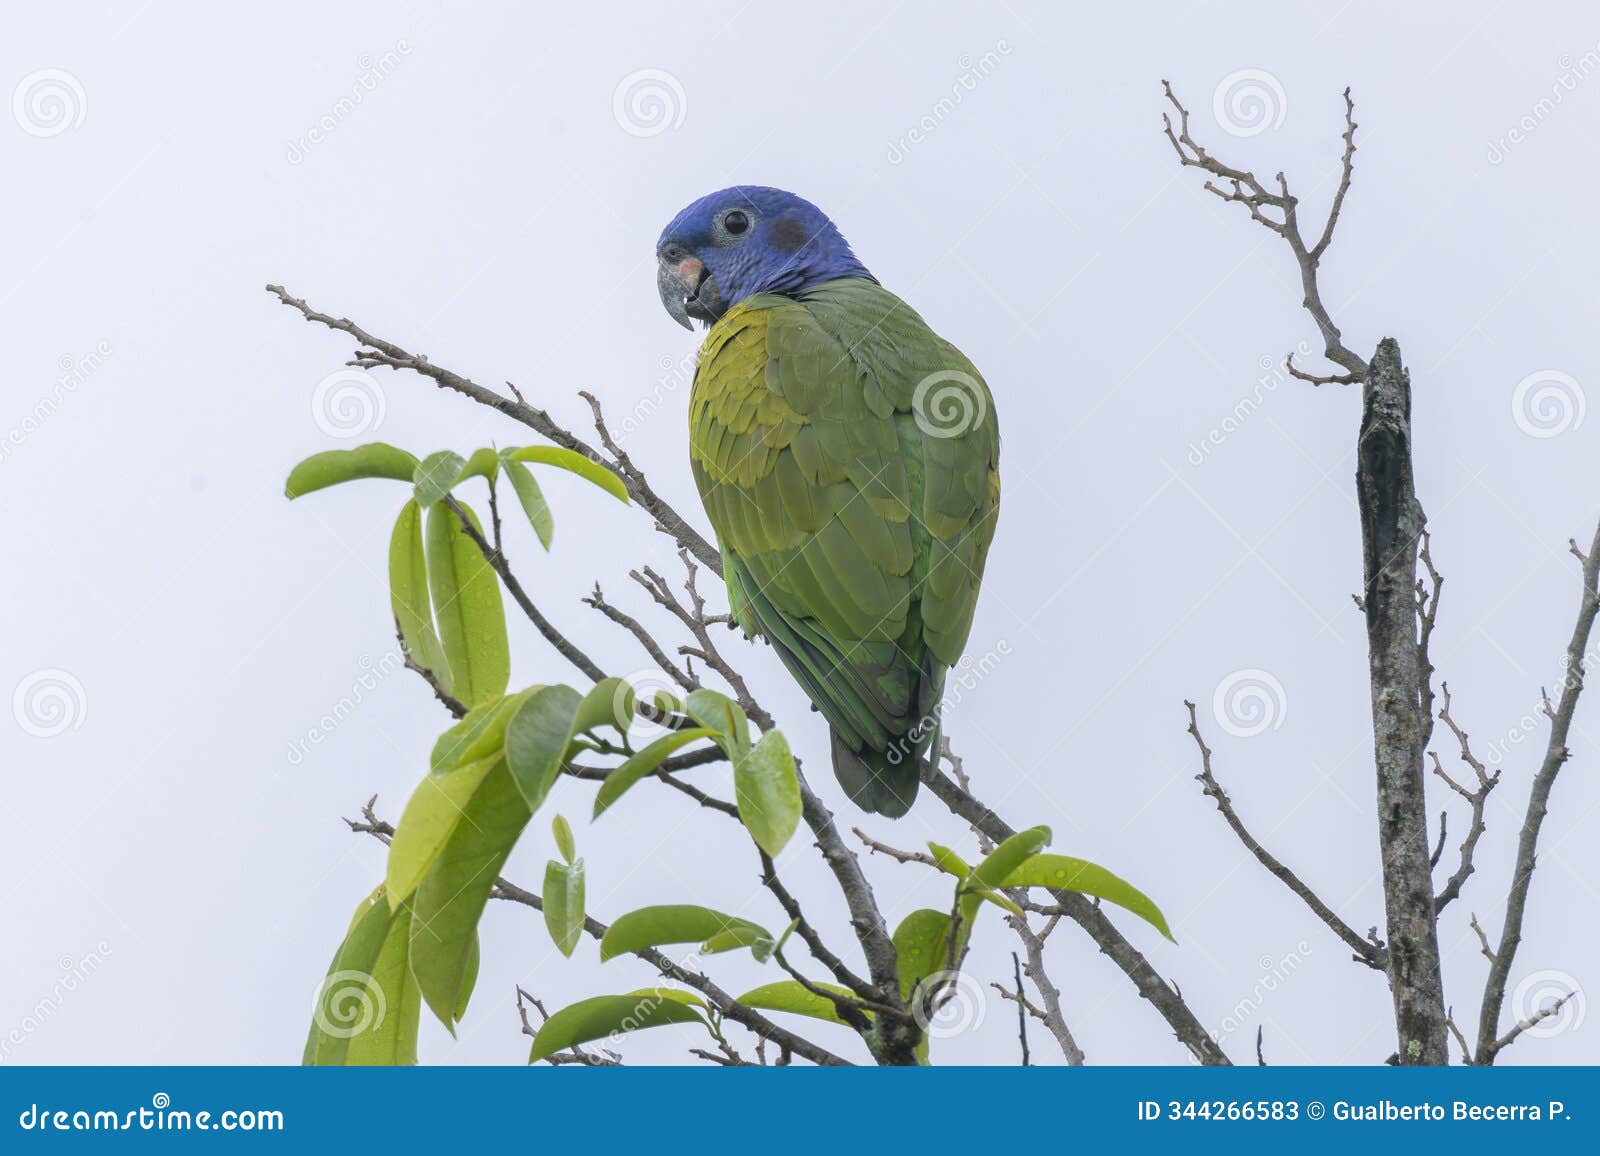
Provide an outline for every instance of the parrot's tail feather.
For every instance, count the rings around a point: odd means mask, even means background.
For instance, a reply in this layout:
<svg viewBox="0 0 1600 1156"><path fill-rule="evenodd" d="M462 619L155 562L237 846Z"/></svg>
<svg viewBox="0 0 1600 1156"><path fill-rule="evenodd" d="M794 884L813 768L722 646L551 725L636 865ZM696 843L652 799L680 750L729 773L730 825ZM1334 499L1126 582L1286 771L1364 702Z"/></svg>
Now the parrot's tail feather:
<svg viewBox="0 0 1600 1156"><path fill-rule="evenodd" d="M852 802L867 812L897 818L908 812L916 796L921 775L921 756L904 741L887 752L866 748L859 752L850 748L837 732L832 732L832 758L835 774Z"/></svg>

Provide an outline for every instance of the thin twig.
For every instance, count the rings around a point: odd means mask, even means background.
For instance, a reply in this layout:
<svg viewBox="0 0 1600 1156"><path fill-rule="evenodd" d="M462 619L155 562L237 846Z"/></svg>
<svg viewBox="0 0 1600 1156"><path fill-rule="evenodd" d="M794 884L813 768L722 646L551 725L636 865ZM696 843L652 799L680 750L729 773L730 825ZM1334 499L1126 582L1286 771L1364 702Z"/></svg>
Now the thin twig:
<svg viewBox="0 0 1600 1156"><path fill-rule="evenodd" d="M1383 949L1364 939L1332 910L1297 874L1264 848L1245 826L1235 810L1228 795L1215 778L1211 762L1212 751L1205 743L1198 726L1195 702L1184 700L1189 716L1188 731L1200 752L1201 770L1195 777L1202 785L1204 794L1212 798L1230 828L1255 858L1307 905L1316 916L1350 947L1358 961L1379 970L1385 966Z"/></svg>
<svg viewBox="0 0 1600 1156"><path fill-rule="evenodd" d="M1323 338L1326 357L1344 369L1347 374L1319 379L1292 369L1292 375L1316 384L1357 382L1367 375L1367 363L1343 344L1341 333L1323 302L1318 281L1319 263L1329 246L1353 176L1354 137L1353 102L1348 88L1343 92L1346 105L1344 144L1340 181L1319 239L1308 248L1300 229L1297 198L1292 195L1283 172L1276 174L1277 191L1268 188L1252 172L1231 167L1210 154L1189 135L1189 113L1179 101L1169 82L1162 80L1165 95L1180 119L1176 130L1168 113L1163 115L1164 130L1182 165L1199 168L1229 184L1226 190L1208 179L1203 187L1224 201L1244 205L1252 219L1286 240L1301 271L1304 307L1311 314ZM1268 216L1268 209L1280 216Z"/></svg>
<svg viewBox="0 0 1600 1156"><path fill-rule="evenodd" d="M1532 783L1527 809L1520 833L1501 935L1491 963L1480 1012L1477 1063L1491 1064L1499 1050L1520 1032L1515 1029L1507 1039L1498 1035L1498 1023L1511 967L1521 941L1523 919L1536 860L1538 838L1556 778L1571 754L1567 741L1576 708L1584 686L1585 672L1584 661L1597 612L1600 608L1600 526L1597 526L1590 550L1586 555L1573 540L1568 545L1581 566L1582 590L1578 613L1566 654L1566 672L1557 706L1547 706L1552 725L1544 757Z"/></svg>

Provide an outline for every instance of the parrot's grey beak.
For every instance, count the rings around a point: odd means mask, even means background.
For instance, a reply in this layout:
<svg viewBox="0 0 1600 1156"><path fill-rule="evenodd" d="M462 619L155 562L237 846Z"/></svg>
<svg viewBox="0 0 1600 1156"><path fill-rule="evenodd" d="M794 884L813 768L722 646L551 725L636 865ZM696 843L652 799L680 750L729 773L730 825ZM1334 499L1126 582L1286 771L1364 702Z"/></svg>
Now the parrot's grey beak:
<svg viewBox="0 0 1600 1156"><path fill-rule="evenodd" d="M687 329L693 330L692 318L709 323L716 320L723 311L721 297L717 290L714 278L697 258L664 252L658 259L658 289L663 306L676 321Z"/></svg>

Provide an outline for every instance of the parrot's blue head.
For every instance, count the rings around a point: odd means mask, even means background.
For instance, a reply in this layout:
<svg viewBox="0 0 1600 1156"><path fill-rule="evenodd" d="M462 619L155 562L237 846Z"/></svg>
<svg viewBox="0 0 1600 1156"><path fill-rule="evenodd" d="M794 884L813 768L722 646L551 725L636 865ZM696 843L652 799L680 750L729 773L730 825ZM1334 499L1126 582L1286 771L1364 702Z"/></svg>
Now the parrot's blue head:
<svg viewBox="0 0 1600 1156"><path fill-rule="evenodd" d="M742 299L761 292L795 295L823 282L848 277L872 279L832 221L812 203L784 190L760 186L734 186L702 197L680 212L664 230L657 245L659 291L664 307L679 324L692 329L691 317L709 325Z"/></svg>

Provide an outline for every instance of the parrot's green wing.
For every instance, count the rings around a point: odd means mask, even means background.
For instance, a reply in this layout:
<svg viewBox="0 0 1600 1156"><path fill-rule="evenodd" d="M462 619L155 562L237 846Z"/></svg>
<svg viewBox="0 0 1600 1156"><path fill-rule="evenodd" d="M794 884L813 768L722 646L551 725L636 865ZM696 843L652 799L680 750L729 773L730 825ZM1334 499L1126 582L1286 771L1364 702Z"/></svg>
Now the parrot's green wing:
<svg viewBox="0 0 1600 1156"><path fill-rule="evenodd" d="M958 661L969 631L998 505L998 436L991 397L972 364L894 295L870 281L851 279L827 283L795 298L759 294L739 304L712 328L702 349L690 402L691 457L697 484L724 555L730 598L740 625L769 639L835 733L836 769L842 749L865 760L855 785L839 770L858 803L891 813L903 812L915 790L915 767L936 721L928 716L942 686L944 669ZM884 777L895 780L888 798L872 798Z"/></svg>

